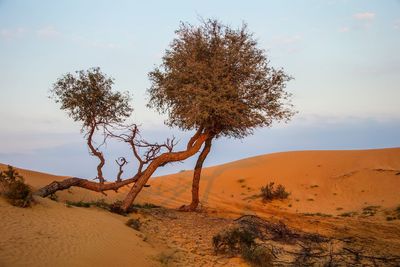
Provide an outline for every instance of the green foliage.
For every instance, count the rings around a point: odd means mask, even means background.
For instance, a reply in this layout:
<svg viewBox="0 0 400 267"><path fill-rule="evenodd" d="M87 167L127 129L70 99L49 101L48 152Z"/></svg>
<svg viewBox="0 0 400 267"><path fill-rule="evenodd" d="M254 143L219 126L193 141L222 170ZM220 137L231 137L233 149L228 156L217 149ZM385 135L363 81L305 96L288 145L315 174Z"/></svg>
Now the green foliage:
<svg viewBox="0 0 400 267"><path fill-rule="evenodd" d="M134 219L132 218L128 220L125 224L130 227L138 231L140 230L141 224L140 220L138 219Z"/></svg>
<svg viewBox="0 0 400 267"><path fill-rule="evenodd" d="M133 205L126 213L121 207L122 205L122 201L114 201L116 202L110 204L104 201L106 200L103 199L99 199L101 200L87 202L81 201L68 201L67 199L66 203L67 207L73 207L71 206L88 208L93 206L99 208L104 209L113 213L119 214L125 216L130 213L136 211L136 209ZM148 206L147 207L145 203L146 208L148 208ZM149 205L153 205L151 204L146 204Z"/></svg>
<svg viewBox="0 0 400 267"><path fill-rule="evenodd" d="M238 138L242 138L252 133L255 127L270 126L274 120L289 120L293 114L289 100L291 95L285 91L286 84L291 78L282 69L277 70L270 66L264 50L258 48L258 43L245 25L236 30L222 24L216 20L206 20L198 27L183 23L176 32L176 37L163 57L161 66L154 69L149 75L152 85L148 91L150 96L149 107L155 108L162 113L167 113L169 117L167 124L171 126L176 126L184 130L191 130L201 128L218 136L228 136Z"/></svg>
<svg viewBox="0 0 400 267"><path fill-rule="evenodd" d="M268 202L266 201L271 201L276 199L280 199L280 200L288 198L289 194L286 190L284 186L280 184L275 188L275 183L273 182L271 182L265 186L261 188L261 194L263 201Z"/></svg>
<svg viewBox="0 0 400 267"><path fill-rule="evenodd" d="M25 184L23 177L11 166L9 164L6 171L0 171L0 193L5 196L8 201L13 205L19 207L29 207L33 201L32 192L31 188Z"/></svg>
<svg viewBox="0 0 400 267"><path fill-rule="evenodd" d="M78 202L70 201L67 200L66 203L67 206L71 206L80 207L89 208L91 206L91 202L77 201Z"/></svg>
<svg viewBox="0 0 400 267"><path fill-rule="evenodd" d="M83 123L83 127L92 127L95 125L102 125L107 124L120 123L131 114L132 110L129 104L130 97L127 92L123 93L112 91L113 79L108 77L97 67L86 70L77 71L75 75L68 73L61 77L55 82L51 91L51 97L57 103L61 103L61 109L66 110L69 116L75 121L79 121Z"/></svg>

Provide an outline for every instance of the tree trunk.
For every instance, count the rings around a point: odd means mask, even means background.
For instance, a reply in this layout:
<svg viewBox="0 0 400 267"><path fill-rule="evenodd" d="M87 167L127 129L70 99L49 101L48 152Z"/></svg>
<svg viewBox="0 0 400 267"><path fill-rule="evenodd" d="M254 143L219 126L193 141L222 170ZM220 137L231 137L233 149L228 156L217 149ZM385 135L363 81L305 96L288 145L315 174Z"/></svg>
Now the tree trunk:
<svg viewBox="0 0 400 267"><path fill-rule="evenodd" d="M198 207L199 201L199 183L200 181L203 164L210 151L212 143L212 137L211 137L206 140L205 145L200 155L199 156L195 166L192 184L192 200L190 205L184 205L178 209L181 211L194 211Z"/></svg>
<svg viewBox="0 0 400 267"><path fill-rule="evenodd" d="M96 125L92 125L87 140L87 144L92 154L93 155L97 157L100 161L100 162L97 167L97 179L98 179L100 183L104 183L105 180L103 176L102 169L105 164L105 160L103 154L93 146L93 137L96 127Z"/></svg>
<svg viewBox="0 0 400 267"><path fill-rule="evenodd" d="M199 134L199 131L194 136L196 140L190 139L191 146L188 146L186 150L177 152L167 152L162 154L153 160L144 171L139 173L132 178L111 183L99 183L80 178L72 177L74 178L68 178L62 181L55 181L35 192L35 194L44 197L48 196L58 191L67 189L73 186L87 189L93 191L102 193L105 191L112 190L116 191L121 187L134 183L134 184L124 200L121 208L126 212L132 204L136 197L145 185L150 177L158 167L163 166L170 162L185 160L196 153L207 139L210 135L207 133Z"/></svg>
<svg viewBox="0 0 400 267"><path fill-rule="evenodd" d="M76 177L68 178L62 181L54 181L48 185L42 188L35 192L34 194L42 197L46 197L58 191L64 190L69 188L73 186L78 187L84 188L89 190L97 192L101 192L111 190L117 191L121 187L135 182L139 177L135 177L118 182L108 183L103 184Z"/></svg>
<svg viewBox="0 0 400 267"><path fill-rule="evenodd" d="M127 211L143 187L154 172L158 167L166 164L166 163L184 160L195 154L201 147L207 138L208 140L209 134L207 133L203 133L197 138L195 142L192 143L192 146L188 146L185 151L164 153L158 157L153 161L152 161L146 169L138 179L138 180L132 187L130 191L124 200L121 207L123 211Z"/></svg>

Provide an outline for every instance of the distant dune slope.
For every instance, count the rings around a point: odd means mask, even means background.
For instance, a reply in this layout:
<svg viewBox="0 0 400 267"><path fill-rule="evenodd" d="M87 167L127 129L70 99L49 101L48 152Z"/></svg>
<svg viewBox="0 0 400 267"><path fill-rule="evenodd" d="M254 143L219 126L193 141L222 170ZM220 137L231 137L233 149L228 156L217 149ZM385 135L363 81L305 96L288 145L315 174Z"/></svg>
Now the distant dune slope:
<svg viewBox="0 0 400 267"><path fill-rule="evenodd" d="M357 210L370 205L392 208L400 204L400 148L393 148L389 149L360 150L348 151L305 151L276 153L253 157L213 167L203 169L200 188L202 204L208 207L236 211L240 213L262 213L266 206L256 195L260 193L260 188L270 182L284 185L291 194L289 200L282 202L276 201L268 205L276 205L289 212L318 212L334 214ZM144 190L140 197L141 201L156 202L166 206L175 207L190 202L190 196L192 171L186 171L177 174L154 178L150 181L151 187Z"/></svg>
<svg viewBox="0 0 400 267"><path fill-rule="evenodd" d="M359 210L366 206L375 205L384 208L392 208L400 204L400 148L338 151L304 151L276 153L253 157L221 165L203 169L200 187L201 204L206 207L240 213L262 213L267 207L272 205L289 212L310 213L319 212L333 214ZM137 201L144 202L150 202L170 207L176 207L190 202L192 171L185 171L176 174L152 178L149 183L151 187L143 189ZM270 182L284 185L291 194L287 201L275 201L269 204L264 204L257 196L260 192L260 188ZM52 181L66 178L31 171L20 170L32 186L39 187ZM80 189L74 189L59 194L62 199L88 200L95 198L104 198L103 195ZM109 199L122 198L129 188L125 187L121 190L122 194L108 193Z"/></svg>

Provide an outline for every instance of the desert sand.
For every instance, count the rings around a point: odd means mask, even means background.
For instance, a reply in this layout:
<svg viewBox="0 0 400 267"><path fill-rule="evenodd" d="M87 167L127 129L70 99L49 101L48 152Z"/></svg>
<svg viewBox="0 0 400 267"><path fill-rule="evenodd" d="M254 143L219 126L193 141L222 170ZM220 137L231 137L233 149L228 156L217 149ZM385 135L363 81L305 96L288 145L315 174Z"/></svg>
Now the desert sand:
<svg viewBox="0 0 400 267"><path fill-rule="evenodd" d="M288 201L282 202L278 201L274 203L283 210L296 213L314 213L319 212L335 215L348 211L359 211L364 207L373 205L385 208L392 208L400 204L400 148L388 149L343 151L307 151L276 153L249 158L230 163L203 169L200 187L201 204L209 208L214 208L220 211L243 213L256 213L261 216L265 211L266 204L251 196L260 194L260 188L270 182L283 185L291 194ZM171 208L190 202L192 171L185 171L176 174L152 179L150 188L145 190L140 196L141 201L153 202Z"/></svg>
<svg viewBox="0 0 400 267"><path fill-rule="evenodd" d="M245 159L204 169L200 186L201 211L193 213L178 212L173 209L190 202L192 171L182 171L176 174L153 178L149 181L150 187L144 188L137 202L142 203L153 203L168 209L141 212L128 216L140 219L144 224L140 232L123 225L128 218L96 208L66 207L65 200L86 201L105 199L108 203L122 198L129 188L125 186L119 193L109 192L106 196L78 188L74 188L57 193L58 202L36 197L36 203L33 207L24 209L11 206L4 200L0 199L0 266L158 266L162 265L179 266L247 266L241 259L221 257L214 254L211 245L212 236L232 223L232 219L244 215L257 215L269 221L282 221L291 226L304 231L315 232L340 239L355 236L363 243L371 244L371 251L386 251L394 255L400 255L400 220L387 221L386 217L400 204L400 148L342 151L306 151L275 153ZM259 196L261 187L270 182L281 184L291 193L287 200L264 203ZM38 188L55 180L61 180L65 177L18 169L32 187ZM376 213L366 215L364 210L372 205ZM0 165L3 170L6 165Z"/></svg>

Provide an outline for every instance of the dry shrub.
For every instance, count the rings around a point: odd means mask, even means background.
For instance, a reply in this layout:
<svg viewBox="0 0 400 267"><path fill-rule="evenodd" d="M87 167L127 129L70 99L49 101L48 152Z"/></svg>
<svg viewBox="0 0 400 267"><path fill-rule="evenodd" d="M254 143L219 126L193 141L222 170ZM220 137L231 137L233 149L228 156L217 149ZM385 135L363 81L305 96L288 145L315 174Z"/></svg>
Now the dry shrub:
<svg viewBox="0 0 400 267"><path fill-rule="evenodd" d="M25 183L23 178L12 166L8 165L7 171L0 171L0 194L4 196L12 205L19 207L29 207L33 201L31 188Z"/></svg>
<svg viewBox="0 0 400 267"><path fill-rule="evenodd" d="M140 220L138 219L134 219L132 218L128 220L125 224L130 227L138 231L140 230L141 224Z"/></svg>
<svg viewBox="0 0 400 267"><path fill-rule="evenodd" d="M264 267L268 267L273 266L273 255L269 248L259 245L255 245L253 246L244 248L241 254L244 260L246 260L252 266Z"/></svg>
<svg viewBox="0 0 400 267"><path fill-rule="evenodd" d="M222 232L218 234L213 237L213 243L214 249L216 253L226 253L232 256L239 255L251 265L263 267L272 265L273 256L270 250L263 246L259 245L255 242L255 238L257 237L252 230L244 227L237 227Z"/></svg>
<svg viewBox="0 0 400 267"><path fill-rule="evenodd" d="M268 202L266 201L271 201L275 199L287 199L290 193L288 193L283 185L279 184L278 184L275 189L275 183L273 182L268 183L264 188L264 185L261 189L261 194L263 201Z"/></svg>

